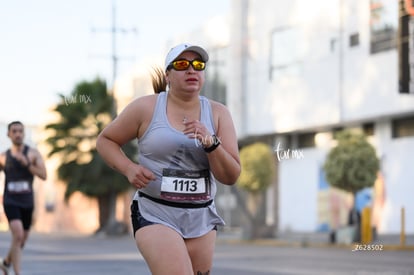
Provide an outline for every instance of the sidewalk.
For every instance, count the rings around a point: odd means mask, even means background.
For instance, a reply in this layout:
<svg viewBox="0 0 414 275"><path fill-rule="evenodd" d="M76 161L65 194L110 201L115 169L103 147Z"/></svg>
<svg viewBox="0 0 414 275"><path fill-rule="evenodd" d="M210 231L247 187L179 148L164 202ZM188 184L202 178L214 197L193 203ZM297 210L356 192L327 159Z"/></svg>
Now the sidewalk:
<svg viewBox="0 0 414 275"><path fill-rule="evenodd" d="M55 275L86 274L90 275L113 274L150 274L147 267L144 262L135 245L134 239L130 236L113 237L97 236L75 235L44 234L32 232L23 252L22 270L21 275L40 275L51 274ZM4 257L8 249L10 242L10 236L9 232L0 232L0 257ZM10 270L9 275L15 274Z"/></svg>
<svg viewBox="0 0 414 275"><path fill-rule="evenodd" d="M276 239L292 242L301 242L313 244L331 244L330 237L330 233L318 233L320 232L308 233L309 232L303 233L292 232L290 233L280 233ZM373 244L392 245L401 245L400 239L400 235L396 234L379 234L376 240L373 241ZM405 235L405 246L414 246L414 234L412 235Z"/></svg>
<svg viewBox="0 0 414 275"><path fill-rule="evenodd" d="M326 246L333 247L344 247L348 249L356 244L350 243L332 243L330 237L330 233L324 232L280 232L275 238L255 240L251 242L267 245L284 246L311 246L322 247ZM405 241L404 245L401 244L400 235L396 234L381 234L370 244L377 245L382 245L385 249L392 250L414 250L414 234L405 235ZM218 237L218 242L249 242L248 240L243 240L241 232L236 231L234 232L219 232Z"/></svg>

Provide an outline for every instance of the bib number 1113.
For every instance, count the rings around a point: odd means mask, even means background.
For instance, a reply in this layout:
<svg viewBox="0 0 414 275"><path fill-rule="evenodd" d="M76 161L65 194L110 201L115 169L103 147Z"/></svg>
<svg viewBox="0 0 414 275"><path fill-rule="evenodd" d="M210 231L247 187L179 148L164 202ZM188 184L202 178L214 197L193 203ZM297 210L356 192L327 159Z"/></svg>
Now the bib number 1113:
<svg viewBox="0 0 414 275"><path fill-rule="evenodd" d="M161 183L161 192L160 194L162 198L172 200L206 200L210 199L209 170L195 171L186 171L180 170L164 169L162 178Z"/></svg>
<svg viewBox="0 0 414 275"><path fill-rule="evenodd" d="M176 191L183 192L196 192L197 190L197 181L195 180L180 180L177 179L173 180L174 190Z"/></svg>
<svg viewBox="0 0 414 275"><path fill-rule="evenodd" d="M205 188L205 182L204 178L193 179L178 177L163 177L161 189L161 191L185 194L193 194L202 193L206 191Z"/></svg>

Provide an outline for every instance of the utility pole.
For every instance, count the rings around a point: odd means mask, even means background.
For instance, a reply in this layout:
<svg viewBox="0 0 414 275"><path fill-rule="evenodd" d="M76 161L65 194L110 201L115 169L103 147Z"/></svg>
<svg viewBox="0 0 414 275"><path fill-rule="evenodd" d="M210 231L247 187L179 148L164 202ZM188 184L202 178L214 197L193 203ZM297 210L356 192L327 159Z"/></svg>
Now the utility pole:
<svg viewBox="0 0 414 275"><path fill-rule="evenodd" d="M110 88L111 93L113 93L115 81L117 76L118 70L118 63L121 58L119 56L117 50L117 33L121 33L125 34L132 33L136 35L138 31L137 30L136 28L121 28L117 26L116 17L116 0L112 0L111 19L111 27L108 31L108 29L101 29L99 30L95 28L92 29L92 32L111 32L111 53L110 57L112 61L112 79L111 83ZM129 59L133 59L130 56Z"/></svg>
<svg viewBox="0 0 414 275"><path fill-rule="evenodd" d="M130 32L137 33L137 30L134 28L128 29L122 28L118 28L116 21L116 0L112 0L112 22L110 30L111 34L112 51L111 55L112 65L112 81L109 87L109 94L112 98L111 115L113 120L117 115L117 102L114 95L114 91L115 81L117 76L118 64L119 58L117 50L117 34L120 32L125 34ZM108 203L108 214L106 224L104 230L108 235L116 234L116 226L117 222L115 213L116 209L116 203L117 195L114 191L110 191L107 203ZM107 32L109 30L102 30ZM92 31L95 32L94 28Z"/></svg>
<svg viewBox="0 0 414 275"><path fill-rule="evenodd" d="M247 104L248 82L248 69L249 43L248 23L249 1L247 0L243 0L241 3L241 23L240 21L241 29L241 41L242 39L241 46L241 83L240 99L241 109L241 134L244 138L248 135L247 130L248 132L248 126L249 121L248 116L249 109Z"/></svg>
<svg viewBox="0 0 414 275"><path fill-rule="evenodd" d="M113 91L115 82L117 74L118 56L117 57L116 46L116 35L117 31L116 20L116 5L115 1L117 0L112 0L112 26L111 30L112 34L112 93Z"/></svg>

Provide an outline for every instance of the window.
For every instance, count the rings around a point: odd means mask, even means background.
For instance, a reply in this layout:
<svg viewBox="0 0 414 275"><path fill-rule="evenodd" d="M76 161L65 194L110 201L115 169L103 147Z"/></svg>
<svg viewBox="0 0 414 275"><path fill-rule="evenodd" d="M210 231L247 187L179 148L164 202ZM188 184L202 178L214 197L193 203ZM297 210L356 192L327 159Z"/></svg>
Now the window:
<svg viewBox="0 0 414 275"><path fill-rule="evenodd" d="M385 51L396 48L397 44L398 14L398 1L394 0L370 0L370 33L371 37L370 46L370 50L371 54L373 54Z"/></svg>
<svg viewBox="0 0 414 275"><path fill-rule="evenodd" d="M373 136L375 132L375 128L374 123L366 123L362 125L362 127L363 131L366 136Z"/></svg>
<svg viewBox="0 0 414 275"><path fill-rule="evenodd" d="M311 147L315 147L315 133L304 133L298 135L298 147L301 148Z"/></svg>
<svg viewBox="0 0 414 275"><path fill-rule="evenodd" d="M414 116L410 116L412 117L408 117L396 119L395 118L392 122L392 137L395 138L405 137L414 136Z"/></svg>
<svg viewBox="0 0 414 275"><path fill-rule="evenodd" d="M350 35L350 42L349 40L350 47L354 47L359 45L359 33L355 33L355 34Z"/></svg>
<svg viewBox="0 0 414 275"><path fill-rule="evenodd" d="M218 47L209 49L210 60L207 65L209 70L206 70L206 81L203 89L202 94L212 99L220 102L226 105L227 87L225 83L225 79L227 78L227 73L226 64L225 60L228 53L228 47Z"/></svg>
<svg viewBox="0 0 414 275"><path fill-rule="evenodd" d="M413 45L414 19L408 14L405 6L403 0L399 0L399 20L398 49L399 59L398 57L399 64L398 68L399 78L399 88L398 86L399 93L414 93L414 84L413 80L414 64L413 54L414 50Z"/></svg>
<svg viewBox="0 0 414 275"><path fill-rule="evenodd" d="M298 75L300 72L300 64L305 54L305 43L303 43L303 38L302 31L298 28L288 27L283 28L279 28L273 31L271 35L270 61L269 80L275 79L276 75Z"/></svg>

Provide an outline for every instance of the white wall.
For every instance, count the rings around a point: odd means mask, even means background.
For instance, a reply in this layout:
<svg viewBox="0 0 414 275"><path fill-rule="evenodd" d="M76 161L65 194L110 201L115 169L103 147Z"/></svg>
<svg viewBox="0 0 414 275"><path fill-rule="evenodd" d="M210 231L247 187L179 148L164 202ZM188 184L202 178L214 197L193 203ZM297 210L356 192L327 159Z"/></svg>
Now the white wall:
<svg viewBox="0 0 414 275"><path fill-rule="evenodd" d="M414 163L414 138L402 138L402 139L391 141L389 147L385 152L385 160L386 166L385 170L386 194L385 215L382 226L382 230L385 232L400 232L400 215L401 207L405 207L405 228L407 232L414 233L414 171L413 167Z"/></svg>
<svg viewBox="0 0 414 275"><path fill-rule="evenodd" d="M380 227L379 232L399 233L401 228L401 207L405 208L405 228L407 232L414 232L414 171L413 167L414 159L414 137L391 139L391 125L389 121L381 121L376 124L377 132L376 141L379 154L382 164L382 171L384 176L385 188L385 205Z"/></svg>
<svg viewBox="0 0 414 275"><path fill-rule="evenodd" d="M281 160L279 166L279 218L279 229L283 231L285 230L302 231L316 231L318 224L317 210L318 206L317 203L319 176L319 171L323 157L323 152L319 149L302 149L303 159L293 158L286 160Z"/></svg>

